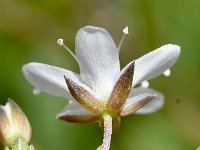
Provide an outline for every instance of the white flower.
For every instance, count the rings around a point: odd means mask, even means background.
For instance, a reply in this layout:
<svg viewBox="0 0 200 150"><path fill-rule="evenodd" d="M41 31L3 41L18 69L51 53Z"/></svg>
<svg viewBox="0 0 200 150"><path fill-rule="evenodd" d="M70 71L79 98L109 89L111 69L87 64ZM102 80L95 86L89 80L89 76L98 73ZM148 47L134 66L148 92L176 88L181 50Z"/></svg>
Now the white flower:
<svg viewBox="0 0 200 150"><path fill-rule="evenodd" d="M149 88L133 87L139 84L143 81L146 81L161 75L175 63L180 53L180 46L169 44L161 47L131 62L121 70L120 68L119 55L119 50L121 46L121 41L118 48L109 33L105 29L91 26L87 26L80 29L77 33L75 41L75 55L73 55L78 63L80 68L80 75L71 71L53 66L39 63L30 63L23 66L23 72L25 77L35 88L53 95L64 97L70 100L72 102L56 117L65 120L75 122L98 122L102 120L102 116L105 114L112 116L113 122L113 126L119 123L120 116L125 116L133 113L144 114L155 112L163 106L164 99L162 94ZM129 32L127 27L127 31L125 34Z"/></svg>
<svg viewBox="0 0 200 150"><path fill-rule="evenodd" d="M26 144L30 141L31 137L31 126L26 116L20 108L13 100L9 99L5 106L0 105L0 139L4 145L9 147L13 147L18 139L18 138L22 138L23 140Z"/></svg>

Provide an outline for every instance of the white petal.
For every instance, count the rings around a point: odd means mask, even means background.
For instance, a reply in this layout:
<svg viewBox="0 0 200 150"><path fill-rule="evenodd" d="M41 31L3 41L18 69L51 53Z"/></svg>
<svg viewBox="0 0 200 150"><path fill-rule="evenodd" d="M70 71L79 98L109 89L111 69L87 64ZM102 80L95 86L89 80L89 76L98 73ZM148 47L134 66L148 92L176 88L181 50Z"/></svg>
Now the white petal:
<svg viewBox="0 0 200 150"><path fill-rule="evenodd" d="M87 123L96 122L101 119L100 118L98 115L95 115L89 112L83 108L77 103L72 103L68 105L64 110L57 114L56 118L59 119L71 122L82 123Z"/></svg>
<svg viewBox="0 0 200 150"><path fill-rule="evenodd" d="M180 47L176 45L169 44L161 47L143 56L136 60L135 65L135 70L133 80L133 86L134 86L145 80L148 80L156 77L162 74L163 74L163 72L173 66L180 54Z"/></svg>
<svg viewBox="0 0 200 150"><path fill-rule="evenodd" d="M90 85L93 90L100 92L101 95L107 93L111 92L115 80L119 74L120 73L119 56L116 45L110 35L105 29L91 26L87 26L83 28L82 28L77 32L76 39L75 48L76 46L76 57L80 67L80 71L82 79L89 85Z"/></svg>
<svg viewBox="0 0 200 150"><path fill-rule="evenodd" d="M75 102L73 102L69 104L59 113L58 114L56 118L59 118L60 116L67 115L94 115L82 107L79 103Z"/></svg>
<svg viewBox="0 0 200 150"><path fill-rule="evenodd" d="M24 65L22 71L26 79L37 89L52 95L59 96L71 99L72 100L73 99L71 95L70 94L64 79L64 75L65 75L71 78L76 81L80 81L79 75L68 70L67 70L53 66L48 65L39 63L31 63Z"/></svg>
<svg viewBox="0 0 200 150"><path fill-rule="evenodd" d="M148 88L133 88L129 96L129 97L125 103L123 107L127 107L132 104L137 102L142 99L148 96L156 96L156 97L144 106L135 112L137 114L145 114L152 113L158 110L163 106L164 102L164 98L162 94L158 92Z"/></svg>

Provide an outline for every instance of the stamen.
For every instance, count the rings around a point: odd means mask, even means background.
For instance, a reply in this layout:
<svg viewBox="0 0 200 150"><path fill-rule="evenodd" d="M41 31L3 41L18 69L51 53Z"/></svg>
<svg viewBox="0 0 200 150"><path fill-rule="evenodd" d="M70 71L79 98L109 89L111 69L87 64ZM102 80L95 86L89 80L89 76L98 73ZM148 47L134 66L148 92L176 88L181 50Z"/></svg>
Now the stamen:
<svg viewBox="0 0 200 150"><path fill-rule="evenodd" d="M72 56L75 60L77 60L75 54L64 44L63 39L58 39L57 42L59 45L64 47Z"/></svg>
<svg viewBox="0 0 200 150"><path fill-rule="evenodd" d="M171 74L171 70L170 69L166 69L168 70L164 71L163 75L167 77L169 77Z"/></svg>
<svg viewBox="0 0 200 150"><path fill-rule="evenodd" d="M129 33L128 30L128 25L127 27L123 29L123 33L124 33L120 42L118 46L118 51L120 51L121 47L122 44L124 40L126 35Z"/></svg>
<svg viewBox="0 0 200 150"><path fill-rule="evenodd" d="M39 95L41 92L42 91L36 88L34 89L33 90L33 94L35 95Z"/></svg>
<svg viewBox="0 0 200 150"><path fill-rule="evenodd" d="M112 129L112 118L109 114L105 114L103 115L104 125L104 135L103 144L101 146L101 150L109 150L110 148L111 141Z"/></svg>
<svg viewBox="0 0 200 150"><path fill-rule="evenodd" d="M147 80L145 80L141 82L141 87L144 88L148 88L150 84L149 83Z"/></svg>

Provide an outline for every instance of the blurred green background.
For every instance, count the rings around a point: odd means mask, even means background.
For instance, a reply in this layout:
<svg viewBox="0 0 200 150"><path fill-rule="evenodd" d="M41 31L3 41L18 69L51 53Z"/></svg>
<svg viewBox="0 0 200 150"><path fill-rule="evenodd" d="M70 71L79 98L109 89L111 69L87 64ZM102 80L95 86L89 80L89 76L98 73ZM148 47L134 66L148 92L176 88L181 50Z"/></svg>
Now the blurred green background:
<svg viewBox="0 0 200 150"><path fill-rule="evenodd" d="M102 143L102 131L97 124L75 124L62 121L55 119L55 115L67 104L67 100L42 93L39 97L32 94L32 87L24 78L21 72L21 67L25 64L31 62L39 62L62 67L79 73L78 65L75 61L64 49L56 44L56 40L61 37L64 38L66 44L72 49L74 49L74 40L76 32L79 28L88 25L100 26L106 28L118 44L122 36L122 29L128 25L130 34L126 38L123 44L120 54L121 66L125 66L130 61L156 48L168 43L177 44L181 46L182 50L181 57L172 69L172 75L168 78L162 76L151 81L151 87L161 92L165 95L166 101L164 108L160 111L149 115L134 115L123 118L120 130L113 135L111 149L112 150L192 150L197 148L200 144L200 34L200 0L166 0L164 1L158 0L72 0L0 0L0 7L0 104L4 105L9 97L15 100L21 107L27 115L32 125L33 131L32 139L31 143L35 145L36 150L94 150Z"/></svg>

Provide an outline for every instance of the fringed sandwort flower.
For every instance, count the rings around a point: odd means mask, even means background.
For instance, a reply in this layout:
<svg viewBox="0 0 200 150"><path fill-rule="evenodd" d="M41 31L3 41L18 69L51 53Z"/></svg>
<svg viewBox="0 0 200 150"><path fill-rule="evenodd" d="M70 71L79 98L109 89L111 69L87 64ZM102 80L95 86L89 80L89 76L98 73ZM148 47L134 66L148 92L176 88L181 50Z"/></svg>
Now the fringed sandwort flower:
<svg viewBox="0 0 200 150"><path fill-rule="evenodd" d="M58 39L57 43L65 48L74 58L78 62L80 69L80 75L71 71L60 68L39 63L30 63L23 66L23 72L25 77L35 88L35 93L39 93L41 91L57 96L65 97L71 101L64 110L57 115L57 118L71 122L85 123L94 122L98 122L104 129L104 135L103 144L98 148L104 150L108 150L110 145L112 130L119 128L120 122L120 118L134 113L141 114L146 114L154 112L162 107L164 99L162 94L149 88L148 89L149 84L148 80L156 77L164 73L164 75L169 76L170 72L169 68L175 63L180 53L180 47L172 44L165 45L131 62L122 69L120 69L119 54L122 43L126 34L128 34L128 26L123 30L124 34L118 46L117 46L108 32L102 28L90 26L87 26L80 29L77 33L75 41L75 54L63 43L63 39ZM140 83L142 87L134 87Z"/></svg>

